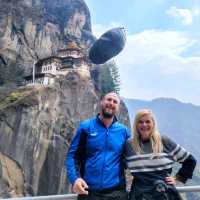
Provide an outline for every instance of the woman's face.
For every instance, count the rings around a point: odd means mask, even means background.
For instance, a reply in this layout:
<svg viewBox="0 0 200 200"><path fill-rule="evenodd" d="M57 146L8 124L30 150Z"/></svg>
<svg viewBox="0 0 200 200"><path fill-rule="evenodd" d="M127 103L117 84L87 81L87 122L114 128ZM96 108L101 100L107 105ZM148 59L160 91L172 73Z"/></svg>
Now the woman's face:
<svg viewBox="0 0 200 200"><path fill-rule="evenodd" d="M147 115L143 115L139 120L136 127L139 134L142 140L145 141L149 139L151 135L152 131L154 127L154 123L150 115L146 114Z"/></svg>

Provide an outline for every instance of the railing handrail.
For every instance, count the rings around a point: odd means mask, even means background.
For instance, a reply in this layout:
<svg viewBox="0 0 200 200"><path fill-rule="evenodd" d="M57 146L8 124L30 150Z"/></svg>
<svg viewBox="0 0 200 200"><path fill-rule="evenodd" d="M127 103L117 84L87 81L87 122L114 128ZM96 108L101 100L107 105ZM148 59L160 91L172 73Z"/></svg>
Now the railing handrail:
<svg viewBox="0 0 200 200"><path fill-rule="evenodd" d="M75 200L77 196L76 194L65 194L63 195L57 195L41 196L37 196L25 197L9 198L3 200ZM181 187L176 187L177 189L180 193L187 192L200 192L200 186L183 186Z"/></svg>
<svg viewBox="0 0 200 200"><path fill-rule="evenodd" d="M197 186L186 186L176 187L176 188L180 193L185 192L200 192L200 186L199 185Z"/></svg>
<svg viewBox="0 0 200 200"><path fill-rule="evenodd" d="M62 195L57 195L41 196L37 196L21 197L12 198L2 199L5 200L69 200L76 199L77 195L75 194L66 194Z"/></svg>

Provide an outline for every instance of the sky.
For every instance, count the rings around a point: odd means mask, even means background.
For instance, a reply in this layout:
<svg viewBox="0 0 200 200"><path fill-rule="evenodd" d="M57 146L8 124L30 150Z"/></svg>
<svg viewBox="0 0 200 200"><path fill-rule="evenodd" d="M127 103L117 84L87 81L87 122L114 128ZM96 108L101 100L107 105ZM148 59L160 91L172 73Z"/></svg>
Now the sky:
<svg viewBox="0 0 200 200"><path fill-rule="evenodd" d="M127 98L149 100L161 97L174 98L182 102L200 105L200 0L183 0L179 1L169 0L103 0L85 0L90 11L93 35L99 37L108 30L115 27L124 27L126 31L126 44L124 50L113 59L119 68L121 83L121 90L120 95Z"/></svg>

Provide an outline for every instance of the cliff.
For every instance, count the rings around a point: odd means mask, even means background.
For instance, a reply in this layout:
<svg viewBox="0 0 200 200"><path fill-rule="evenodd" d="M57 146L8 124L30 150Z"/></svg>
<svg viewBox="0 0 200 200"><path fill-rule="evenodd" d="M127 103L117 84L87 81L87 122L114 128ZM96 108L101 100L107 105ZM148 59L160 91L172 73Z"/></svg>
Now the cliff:
<svg viewBox="0 0 200 200"><path fill-rule="evenodd" d="M51 87L38 86L21 88L13 92L2 101L0 105L0 138L1 142L0 147L3 156L7 161L7 165L13 165L13 168L6 168L1 170L3 175L1 178L3 183L2 190L4 194L9 194L23 195L28 194L32 195L55 194L69 191L65 173L64 164L65 155L72 135L77 124L82 120L96 113L97 109L97 98L90 80L82 77L76 72L71 72L65 77L61 77L57 80L55 85ZM17 170L19 178L15 178L15 176L5 176L6 173L11 174L16 172ZM5 165L1 161L1 168Z"/></svg>
<svg viewBox="0 0 200 200"><path fill-rule="evenodd" d="M0 188L0 197L9 197L33 195L42 195L59 194L71 192L69 183L66 177L64 165L65 155L74 132L80 121L94 115L98 112L98 106L100 91L95 89L95 80L92 80L89 72L85 73L77 69L70 69L66 75L60 75L55 77L54 84L45 86L37 84L21 87L11 92L5 91L6 96L0 95ZM34 62L52 55L61 49L64 49L69 42L74 41L87 53L88 48L94 40L91 32L90 15L88 9L83 0L18 0L14 1L0 0L0 67L5 68L13 65L25 70L26 74L30 74ZM120 116L118 116L120 121L129 124L129 120L126 108L122 101Z"/></svg>
<svg viewBox="0 0 200 200"><path fill-rule="evenodd" d="M6 66L10 65L13 62L28 73L32 70L33 63L43 58L50 56L55 53L60 49L64 48L69 41L76 41L87 50L88 47L94 39L91 33L90 13L86 5L83 0L18 0L14 1L0 0L0 64Z"/></svg>
<svg viewBox="0 0 200 200"><path fill-rule="evenodd" d="M0 145L1 153L0 166L2 175L0 183L1 187L1 196L41 195L48 194L53 194L70 192L69 184L67 181L64 166L65 155L70 141L76 127L80 121L96 114L98 110L98 97L91 80L90 77L81 76L77 71L69 72L67 76L59 77L54 85L45 87L40 85L23 87L9 94L0 104L0 140L3 141ZM128 118L121 117L127 115L127 110L124 108L119 119L123 119L124 122L128 123ZM16 176L11 174L18 174Z"/></svg>

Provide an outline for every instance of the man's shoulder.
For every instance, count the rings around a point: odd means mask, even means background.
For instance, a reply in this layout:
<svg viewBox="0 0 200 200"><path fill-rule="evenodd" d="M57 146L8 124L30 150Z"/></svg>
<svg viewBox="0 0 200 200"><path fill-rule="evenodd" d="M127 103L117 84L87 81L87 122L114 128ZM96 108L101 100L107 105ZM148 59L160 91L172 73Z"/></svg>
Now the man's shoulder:
<svg viewBox="0 0 200 200"><path fill-rule="evenodd" d="M128 139L131 135L130 130L125 124L118 122L116 122L115 125L118 129L119 131L125 134Z"/></svg>
<svg viewBox="0 0 200 200"><path fill-rule="evenodd" d="M84 127L87 128L88 127L96 121L96 117L92 117L87 119L86 119L80 122L80 127Z"/></svg>
<svg viewBox="0 0 200 200"><path fill-rule="evenodd" d="M124 124L118 121L114 123L116 124L115 125L123 129L128 129L128 127Z"/></svg>

